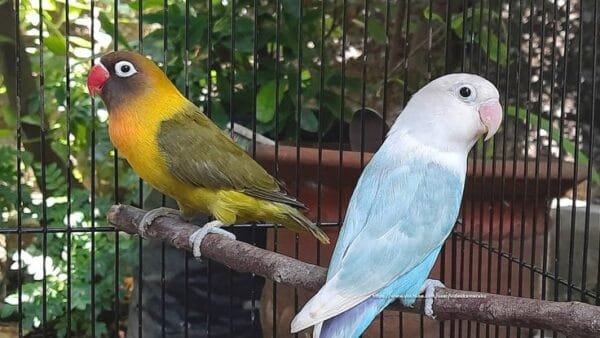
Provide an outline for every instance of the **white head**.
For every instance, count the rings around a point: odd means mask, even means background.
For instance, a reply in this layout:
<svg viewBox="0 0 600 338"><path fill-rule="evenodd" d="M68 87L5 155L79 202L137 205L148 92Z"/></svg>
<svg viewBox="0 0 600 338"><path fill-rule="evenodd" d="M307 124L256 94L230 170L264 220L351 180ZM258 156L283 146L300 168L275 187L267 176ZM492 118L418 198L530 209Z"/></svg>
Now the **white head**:
<svg viewBox="0 0 600 338"><path fill-rule="evenodd" d="M502 120L502 108L499 102L499 93L495 86L487 80L477 75L462 73L444 75L432 81L414 94L390 130L388 138L401 137L405 135L410 136L420 143L445 151L462 152L468 152L477 140L486 133L486 140L492 137L499 127Z"/></svg>

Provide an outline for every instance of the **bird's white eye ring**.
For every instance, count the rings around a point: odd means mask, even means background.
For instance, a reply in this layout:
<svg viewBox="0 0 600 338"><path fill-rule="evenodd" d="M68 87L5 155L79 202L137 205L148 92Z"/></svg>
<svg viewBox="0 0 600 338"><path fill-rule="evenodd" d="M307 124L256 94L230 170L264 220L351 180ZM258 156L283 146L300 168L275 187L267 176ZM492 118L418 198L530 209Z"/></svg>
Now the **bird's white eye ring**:
<svg viewBox="0 0 600 338"><path fill-rule="evenodd" d="M462 100L466 102L472 102L476 99L477 95L476 91L473 87L469 85L464 84L459 86L458 85L456 92L458 97Z"/></svg>
<svg viewBox="0 0 600 338"><path fill-rule="evenodd" d="M129 77L137 73L137 71L131 62L127 61L120 61L115 64L115 74L120 77L125 78L125 77Z"/></svg>

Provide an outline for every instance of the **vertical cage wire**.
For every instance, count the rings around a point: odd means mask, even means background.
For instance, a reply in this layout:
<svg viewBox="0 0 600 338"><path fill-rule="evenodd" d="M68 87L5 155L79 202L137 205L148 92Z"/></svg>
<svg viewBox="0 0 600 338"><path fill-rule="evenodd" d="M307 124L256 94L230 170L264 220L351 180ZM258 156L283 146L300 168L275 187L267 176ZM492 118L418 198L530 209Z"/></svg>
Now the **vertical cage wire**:
<svg viewBox="0 0 600 338"><path fill-rule="evenodd" d="M598 1L594 1L594 36L592 68L592 95L596 96L596 62L597 58L598 36ZM586 231L591 223L590 222L591 189L592 185L588 182L586 193L586 208L585 217ZM595 304L600 306L600 259L598 265L598 270L596 284L596 299ZM593 154L593 150L590 150L591 156L588 164L587 173L588 177L590 177L592 173L592 165L594 157ZM594 128L591 128L589 144L589 149L593 149L593 146L595 137ZM594 121L595 113L590 115L590 126L595 126ZM596 113L595 106L595 99L592 102L592 111ZM587 260L584 259L584 272L586 271L585 267L587 267ZM599 250L599 257L600 255L600 248Z"/></svg>
<svg viewBox="0 0 600 338"><path fill-rule="evenodd" d="M593 252L597 218L593 205L596 187L596 100L585 98L596 94L598 26L598 1L521 1L402 2L380 1L307 3L281 0L267 5L254 1L179 3L163 0L158 13L152 9L156 4L140 1L130 6L115 0L110 4L93 1L84 4L89 15L89 46L92 62L103 53L98 35L110 35L113 50L132 49L152 55L169 77L181 66L183 81L177 83L186 97L201 105L207 115L218 121L223 109L229 123L246 124L252 131L249 152L259 161L262 147L256 140L265 128L257 101L266 78L274 80L273 168L267 168L279 179L289 180L292 196L315 195L314 221L327 230L340 228L345 211L345 183L351 174L344 169L350 151L358 152L361 168L369 162L367 109L376 102L383 120L389 121L421 85L442 74L458 71L479 73L499 87L506 117L502 133L474 148L468 163L471 169L467 186L485 186L484 190L467 190L457 226L442 251L434 273L453 288L553 300L578 300L600 304L600 268L593 261L600 253ZM141 337L150 318L144 308L158 306L158 336L167 336L171 311L168 248L160 245L158 305L149 304L145 297L151 286L143 281L150 272L142 240L135 240L135 267L122 257L128 246L123 234L104 223L104 170L105 125L100 123L103 106L97 99L89 98L87 145L89 173L88 202L84 210L90 226L82 226L71 215L79 210L77 180L70 173L79 170L76 160L78 148L70 136L77 132L80 88L79 59L72 51L81 34L72 20L78 1L65 0L61 15L62 53L53 50L52 20L45 15L54 5L41 0L32 2L14 1L15 80L12 95L16 97L14 132L15 152L15 225L1 228L2 234L17 239L10 258L16 261L11 292L16 296L14 317L19 337L33 332L48 336L56 332L51 259L57 259L53 243L63 243L65 250L64 325L67 336L76 335L80 325L79 313L70 311L78 301L77 243L86 235L89 239L89 254L85 271L91 283L86 289L89 305L84 312L91 336L104 336L107 325L115 338L127 326ZM199 330L206 336L218 335L224 322L227 334L234 336L242 330L236 314L239 299L247 299L253 336L282 333L290 323L280 316L287 301L298 312L306 300L301 289L288 294L277 284L269 285L271 308L263 309L262 278L249 275L247 296L235 293L245 287L234 270L226 273L226 316L211 309L222 296L218 263L206 263L202 319L195 318L193 260L187 253L183 259L183 336L191 336ZM557 333L455 320L432 324L420 317L401 313L389 318L383 313L376 319L367 335L385 337L387 331L399 336L480 337L558 336ZM64 204L56 206L52 196L53 156L49 151L55 144L53 73L59 71L64 78L62 109L66 142L59 152L66 166ZM314 245L314 263L328 265L328 247L294 234L291 248L287 248L287 231L255 223L249 229L249 242L259 245L261 236L272 229L269 248L301 258ZM145 206L146 185L139 179L133 199L119 192L127 188L127 169L113 148L112 202ZM335 86L341 103L333 107L342 118L350 107L358 110L359 148L350 150L347 121L341 118L329 122L327 97ZM107 239L114 250L109 291L113 295L107 308L95 282L104 270L101 252ZM35 114L23 105L24 58L32 58L35 65ZM311 141L317 150L314 188L302 184L311 171L303 166L304 149ZM41 258L41 278L33 282L23 260L30 254L30 235ZM33 114L40 118L35 137L40 156L32 166L26 145L33 138L24 129ZM32 171L40 194L36 228L25 222L34 206L27 195ZM40 323L32 325L22 320L30 315L28 283L39 285L40 294L35 316ZM291 144L295 161L291 178L286 178L280 156ZM21 39L25 13L37 15L33 39ZM558 200L552 210L544 197L568 190L573 198L566 205ZM111 4L114 11L110 28L97 18ZM327 157L332 148L337 155L336 175L330 176ZM203 34L195 34L198 11L207 11ZM307 132L301 122L313 113L317 131ZM162 32L158 50L149 34L160 25ZM134 277L135 293L123 289L123 279ZM336 219L329 218L324 204L334 200ZM182 51L173 46L178 28L183 36ZM269 23L274 27L270 44L262 44ZM137 308L126 312L128 296L137 297ZM53 216L56 208L64 208L65 218L62 224ZM135 326L125 325L128 313L138 313ZM328 177L336 177L338 190L330 193ZM270 316L270 326L258 331L259 323ZM384 123L373 135L383 138L386 131ZM60 70L51 58L60 54ZM375 80L370 67L380 74L383 80ZM328 76L334 70L340 75L334 81ZM124 34L135 44L121 43ZM270 22L264 7L274 11ZM336 41L330 37L335 29L340 31ZM184 25L175 28L180 14ZM278 103L290 99L289 107ZM404 19L396 28L395 19Z"/></svg>

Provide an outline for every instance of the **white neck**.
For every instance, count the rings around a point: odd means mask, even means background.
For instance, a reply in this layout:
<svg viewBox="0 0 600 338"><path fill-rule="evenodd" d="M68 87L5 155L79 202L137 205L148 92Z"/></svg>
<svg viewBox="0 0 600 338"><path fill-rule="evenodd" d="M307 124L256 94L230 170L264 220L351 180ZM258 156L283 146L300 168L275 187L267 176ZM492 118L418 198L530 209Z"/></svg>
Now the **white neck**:
<svg viewBox="0 0 600 338"><path fill-rule="evenodd" d="M467 156L470 148L451 149L443 147L433 146L431 142L425 142L421 140L405 130L398 128L396 124L390 131L386 140L382 147L389 154L397 155L401 158L405 157L421 158L435 162L457 174L458 177L464 178L466 174L467 164Z"/></svg>

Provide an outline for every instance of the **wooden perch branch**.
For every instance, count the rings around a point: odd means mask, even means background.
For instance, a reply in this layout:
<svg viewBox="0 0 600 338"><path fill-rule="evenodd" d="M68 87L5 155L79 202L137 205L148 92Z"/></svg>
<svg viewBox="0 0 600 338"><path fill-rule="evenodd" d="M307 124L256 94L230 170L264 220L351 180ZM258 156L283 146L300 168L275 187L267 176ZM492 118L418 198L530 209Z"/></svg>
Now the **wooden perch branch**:
<svg viewBox="0 0 600 338"><path fill-rule="evenodd" d="M554 302L484 293L456 290L448 288L437 288L433 308L438 320L455 319L469 320L496 325L504 325L551 330L559 332L571 337L600 337L600 307L578 302ZM208 234L202 243L201 250L203 256L212 259L240 272L251 272L280 283L315 291L323 285L326 279L326 268L310 264L242 242L226 238L220 235ZM189 236L199 227L174 218L160 217L145 231L148 237L166 242L177 248L192 251L188 242ZM138 230L137 225L146 212L130 206L117 205L111 207L108 213L108 221L117 228L131 234L136 234ZM413 308L402 307L398 302L391 305L392 309L407 312L423 313L423 299L419 299Z"/></svg>

